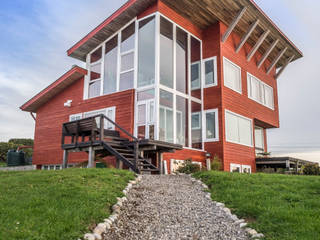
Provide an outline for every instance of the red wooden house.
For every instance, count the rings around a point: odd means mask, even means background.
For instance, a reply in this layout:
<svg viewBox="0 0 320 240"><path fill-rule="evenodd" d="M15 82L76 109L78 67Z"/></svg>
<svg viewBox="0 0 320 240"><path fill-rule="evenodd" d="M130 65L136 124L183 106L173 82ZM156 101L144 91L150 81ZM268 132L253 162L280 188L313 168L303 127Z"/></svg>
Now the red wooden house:
<svg viewBox="0 0 320 240"><path fill-rule="evenodd" d="M66 52L68 55L86 63L86 69L75 66L53 83L22 106L22 110L36 114L34 164L43 169L56 169L61 167L64 158L64 168L67 164L73 164L88 160L91 167L95 159L104 157L111 163L126 166L138 172L145 171L174 170L181 161L191 158L195 162L205 166L207 156L217 156L221 159L224 171L254 172L256 153L267 151L267 129L279 127L279 117L277 89L277 79L289 63L302 57L302 53L263 12L252 0L130 0Z"/></svg>

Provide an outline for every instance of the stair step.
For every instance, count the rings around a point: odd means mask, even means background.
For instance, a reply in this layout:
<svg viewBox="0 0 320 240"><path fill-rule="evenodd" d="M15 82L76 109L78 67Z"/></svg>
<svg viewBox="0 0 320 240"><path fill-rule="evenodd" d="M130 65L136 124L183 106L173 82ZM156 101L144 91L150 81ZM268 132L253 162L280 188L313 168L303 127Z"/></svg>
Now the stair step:
<svg viewBox="0 0 320 240"><path fill-rule="evenodd" d="M145 172L159 172L159 169L140 169L140 171Z"/></svg>

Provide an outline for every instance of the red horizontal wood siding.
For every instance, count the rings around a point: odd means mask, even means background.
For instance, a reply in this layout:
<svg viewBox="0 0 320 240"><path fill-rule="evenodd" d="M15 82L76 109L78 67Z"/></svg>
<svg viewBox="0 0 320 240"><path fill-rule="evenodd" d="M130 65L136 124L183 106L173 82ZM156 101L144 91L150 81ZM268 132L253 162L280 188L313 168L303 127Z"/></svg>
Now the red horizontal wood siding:
<svg viewBox="0 0 320 240"><path fill-rule="evenodd" d="M69 121L69 115L91 111L116 106L116 122L126 129L128 132L133 133L134 121L134 90L129 90L104 96L94 98L87 100L83 100L83 93L84 79L82 78L53 98L39 109L37 113L35 136L35 144L33 162L38 165L45 164L62 164L61 136L63 123ZM87 154L81 153L71 153L70 160L72 162L79 162L87 160ZM64 107L63 103L70 99L73 105L69 108Z"/></svg>

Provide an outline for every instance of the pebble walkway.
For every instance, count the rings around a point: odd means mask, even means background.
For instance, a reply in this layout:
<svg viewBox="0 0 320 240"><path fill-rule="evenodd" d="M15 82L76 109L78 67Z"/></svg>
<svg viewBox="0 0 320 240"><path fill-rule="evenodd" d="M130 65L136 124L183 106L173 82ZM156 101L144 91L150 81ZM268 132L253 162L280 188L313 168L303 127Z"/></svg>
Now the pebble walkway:
<svg viewBox="0 0 320 240"><path fill-rule="evenodd" d="M144 175L140 183L134 186L130 191L128 195L128 200L121 209L121 213L116 221L105 235L105 240L115 240L119 239L130 240L190 240L205 240L209 239L220 240L245 240L249 239L244 230L239 225L235 223L234 219L207 197L201 185L193 180L188 176L166 175L161 176L151 175Z"/></svg>

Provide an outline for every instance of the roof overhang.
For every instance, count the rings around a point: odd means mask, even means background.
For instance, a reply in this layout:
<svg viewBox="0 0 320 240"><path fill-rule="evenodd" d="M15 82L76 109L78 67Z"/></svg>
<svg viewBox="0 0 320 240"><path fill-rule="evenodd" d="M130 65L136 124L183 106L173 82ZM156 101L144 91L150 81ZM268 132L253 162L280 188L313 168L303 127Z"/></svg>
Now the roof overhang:
<svg viewBox="0 0 320 240"><path fill-rule="evenodd" d="M241 9L246 8L245 12L233 30L235 32L242 37L248 33L248 28L259 19L259 23L254 29L246 41L253 46L258 42L266 31L269 32L261 44L258 49L264 55L276 40L278 42L271 52L267 55L267 59L271 62L278 57L282 50L287 49L275 64L276 68L288 65L288 60L293 61L303 56L303 54L257 5L253 0L200 0L160 0L181 15L187 18L201 29L205 29L209 26L219 21L229 26ZM68 55L77 59L84 61L86 60L86 55L94 49L100 44L115 33L124 25L159 0L130 0L86 36L67 51Z"/></svg>
<svg viewBox="0 0 320 240"><path fill-rule="evenodd" d="M67 72L54 82L46 88L32 98L20 107L21 110L29 112L36 112L39 107L40 107L62 91L73 83L81 78L87 74L87 70L84 69L78 66L74 66L72 69Z"/></svg>

